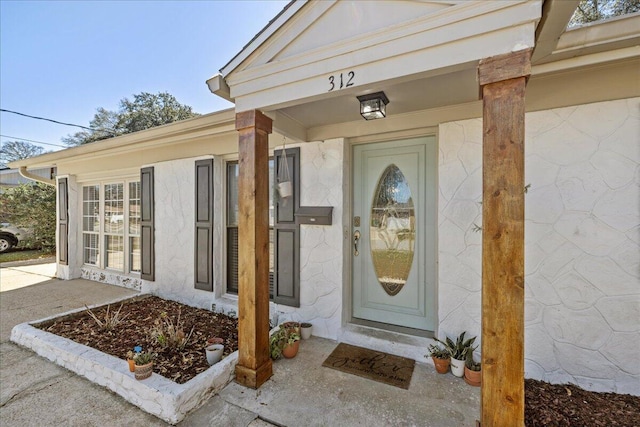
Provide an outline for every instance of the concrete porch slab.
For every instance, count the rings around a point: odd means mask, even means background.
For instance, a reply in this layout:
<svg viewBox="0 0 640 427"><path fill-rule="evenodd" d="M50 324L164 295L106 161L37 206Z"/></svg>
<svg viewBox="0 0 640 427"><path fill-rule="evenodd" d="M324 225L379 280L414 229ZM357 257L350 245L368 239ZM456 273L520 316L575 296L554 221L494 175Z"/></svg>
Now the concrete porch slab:
<svg viewBox="0 0 640 427"><path fill-rule="evenodd" d="M468 386L462 378L457 378L450 374L437 374L432 366L426 363L417 363L415 368L410 387L406 390L323 367L322 363L337 345L335 341L313 337L302 341L298 355L293 359L274 361L274 376L258 390L249 389L232 382L188 418L193 419L213 413L220 404L219 399L257 415L259 419L280 426L327 426L331 425L379 427L396 426L422 426L445 427L475 426L475 420L479 418L480 389Z"/></svg>

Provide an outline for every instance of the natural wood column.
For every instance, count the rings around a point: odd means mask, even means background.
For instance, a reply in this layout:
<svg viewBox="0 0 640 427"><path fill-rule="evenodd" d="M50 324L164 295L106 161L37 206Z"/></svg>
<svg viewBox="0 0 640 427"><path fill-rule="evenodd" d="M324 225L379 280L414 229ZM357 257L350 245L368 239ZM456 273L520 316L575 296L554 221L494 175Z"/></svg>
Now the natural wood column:
<svg viewBox="0 0 640 427"><path fill-rule="evenodd" d="M269 232L268 211L269 207L268 136L272 130L272 120L257 110L236 113L236 129L239 133L239 167L238 190L239 217L238 224L239 267L238 300L238 339L239 355L236 370L236 381L247 387L258 388L272 375L272 365L269 352Z"/></svg>
<svg viewBox="0 0 640 427"><path fill-rule="evenodd" d="M483 427L507 426L511 427L524 426L524 151L525 93L526 80L530 72L530 49L484 59L479 63L478 76L483 98L483 123L482 286L482 366L481 419Z"/></svg>

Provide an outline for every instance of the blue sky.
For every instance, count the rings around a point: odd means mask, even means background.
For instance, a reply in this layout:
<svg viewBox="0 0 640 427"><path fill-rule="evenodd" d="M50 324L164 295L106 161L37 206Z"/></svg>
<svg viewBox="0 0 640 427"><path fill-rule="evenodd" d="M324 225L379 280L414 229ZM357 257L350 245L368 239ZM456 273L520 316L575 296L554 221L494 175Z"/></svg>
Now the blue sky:
<svg viewBox="0 0 640 427"><path fill-rule="evenodd" d="M0 0L0 108L75 124L88 126L98 106L115 111L121 99L144 91L154 93L167 90L182 103L192 106L196 112L205 113L231 107L229 103L210 93L205 82L225 64L289 2L287 1L15 1ZM80 129L27 118L4 112L0 116L0 134L62 145L61 138ZM43 145L49 151L63 148ZM0 142L14 139L2 136Z"/></svg>

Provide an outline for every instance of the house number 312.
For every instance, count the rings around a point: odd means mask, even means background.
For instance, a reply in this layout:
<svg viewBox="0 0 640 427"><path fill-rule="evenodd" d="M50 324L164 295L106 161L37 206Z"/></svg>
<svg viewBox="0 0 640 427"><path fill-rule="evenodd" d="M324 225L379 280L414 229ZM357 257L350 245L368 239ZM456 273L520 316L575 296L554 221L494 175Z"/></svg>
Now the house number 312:
<svg viewBox="0 0 640 427"><path fill-rule="evenodd" d="M328 77L330 87L327 91L332 91L335 89L341 89L352 86L354 85L355 71L349 71L346 75L346 77L343 76L343 73L341 73L337 76L332 75Z"/></svg>

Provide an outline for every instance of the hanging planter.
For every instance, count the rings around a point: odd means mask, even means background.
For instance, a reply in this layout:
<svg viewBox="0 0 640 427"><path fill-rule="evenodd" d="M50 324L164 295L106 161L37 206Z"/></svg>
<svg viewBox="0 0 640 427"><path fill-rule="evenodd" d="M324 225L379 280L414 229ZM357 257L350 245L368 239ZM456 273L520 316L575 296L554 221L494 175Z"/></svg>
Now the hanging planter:
<svg viewBox="0 0 640 427"><path fill-rule="evenodd" d="M277 179L278 183L277 187L280 198L287 200L286 199L292 196L293 189L288 163L286 152L286 147L285 140L283 140L283 146L278 167Z"/></svg>

